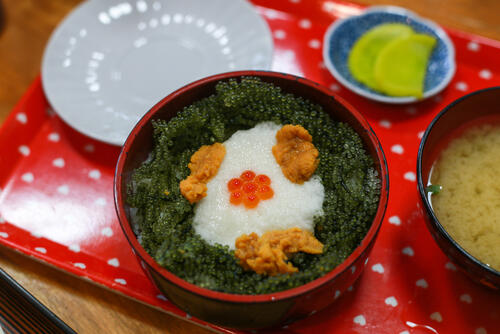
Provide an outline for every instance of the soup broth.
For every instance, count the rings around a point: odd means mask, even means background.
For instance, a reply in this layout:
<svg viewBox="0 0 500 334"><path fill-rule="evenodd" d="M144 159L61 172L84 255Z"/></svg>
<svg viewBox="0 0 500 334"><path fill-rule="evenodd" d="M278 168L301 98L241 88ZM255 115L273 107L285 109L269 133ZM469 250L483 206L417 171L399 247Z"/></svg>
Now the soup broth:
<svg viewBox="0 0 500 334"><path fill-rule="evenodd" d="M430 183L439 187L440 191L431 196L433 209L439 221L454 240L470 254L500 272L500 127L499 123L492 124L475 124L460 132L442 151L433 168L430 178Z"/></svg>

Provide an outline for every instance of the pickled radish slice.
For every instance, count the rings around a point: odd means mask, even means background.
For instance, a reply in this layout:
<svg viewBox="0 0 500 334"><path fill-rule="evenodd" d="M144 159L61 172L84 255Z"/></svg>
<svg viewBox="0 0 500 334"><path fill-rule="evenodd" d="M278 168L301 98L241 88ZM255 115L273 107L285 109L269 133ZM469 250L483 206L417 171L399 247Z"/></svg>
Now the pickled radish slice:
<svg viewBox="0 0 500 334"><path fill-rule="evenodd" d="M348 66L351 73L355 79L371 88L376 89L379 87L374 77L374 69L375 63L381 51L391 42L399 38L411 35L413 32L412 28L407 25L398 23L388 23L379 25L369 30L356 41L350 52L348 59Z"/></svg>
<svg viewBox="0 0 500 334"><path fill-rule="evenodd" d="M428 61L431 53L436 43L436 39L430 35L422 34L413 34L406 37L397 39L388 44L380 53L374 67L374 77L380 91L392 96L414 96L418 98L422 97L424 88L424 82Z"/></svg>

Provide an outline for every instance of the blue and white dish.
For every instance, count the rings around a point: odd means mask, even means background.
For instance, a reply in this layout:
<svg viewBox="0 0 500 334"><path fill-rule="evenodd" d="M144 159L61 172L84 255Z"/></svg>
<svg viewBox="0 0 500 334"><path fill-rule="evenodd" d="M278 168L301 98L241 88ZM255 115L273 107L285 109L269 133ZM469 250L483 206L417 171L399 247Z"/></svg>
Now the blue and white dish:
<svg viewBox="0 0 500 334"><path fill-rule="evenodd" d="M415 13L403 8L392 6L374 6L367 9L360 15L337 20L327 29L324 38L323 58L326 66L333 76L343 85L355 93L370 99L382 102L398 104L415 102L421 100L411 96L405 97L394 97L375 91L354 79L349 70L347 62L350 51L355 41L368 30L380 24L387 23L403 23L408 25L417 32L432 35L437 39L437 43L430 57L425 78L423 99L433 96L443 90L451 80L455 72L455 51L451 40L443 29L431 21L418 17Z"/></svg>

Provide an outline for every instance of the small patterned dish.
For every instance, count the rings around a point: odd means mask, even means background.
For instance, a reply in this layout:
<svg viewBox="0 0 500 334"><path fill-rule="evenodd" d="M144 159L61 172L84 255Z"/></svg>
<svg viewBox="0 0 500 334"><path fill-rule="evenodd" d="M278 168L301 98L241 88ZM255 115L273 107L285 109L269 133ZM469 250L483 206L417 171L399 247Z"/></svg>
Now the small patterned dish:
<svg viewBox="0 0 500 334"><path fill-rule="evenodd" d="M423 99L433 96L445 88L451 80L455 72L455 51L451 40L443 29L431 21L418 17L415 13L403 8L392 6L373 6L364 11L361 15L335 21L327 30L324 37L323 57L325 64L333 76L342 84L357 94L376 101L399 104L415 102L420 100L414 97L394 97L377 92L354 79L347 66L347 60L351 49L356 40L365 32L375 26L385 23L406 23L417 32L429 34L437 38L437 43L430 57L425 78Z"/></svg>

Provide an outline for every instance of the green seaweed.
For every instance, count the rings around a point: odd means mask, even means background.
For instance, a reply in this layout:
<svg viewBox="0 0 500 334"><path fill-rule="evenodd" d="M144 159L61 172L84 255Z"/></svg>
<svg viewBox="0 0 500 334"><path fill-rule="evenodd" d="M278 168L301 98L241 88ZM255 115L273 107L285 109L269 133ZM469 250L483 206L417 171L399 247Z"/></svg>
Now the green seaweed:
<svg viewBox="0 0 500 334"><path fill-rule="evenodd" d="M441 185L433 184L426 187L425 190L427 193L431 193L433 195L441 193L442 187Z"/></svg>
<svg viewBox="0 0 500 334"><path fill-rule="evenodd" d="M141 244L157 262L184 280L208 289L237 294L259 294L279 291L299 286L317 278L330 271L346 259L359 244L367 232L377 209L380 190L380 180L373 166L373 160L365 151L361 139L349 125L333 120L318 106L302 98L281 92L280 88L254 77L244 77L239 80L234 79L217 83L215 94L196 102L185 108L169 121L153 121L154 131L154 147L149 159L136 169L128 188L127 203L134 208L134 219ZM212 246L195 233L192 227L193 207L181 194L179 188L180 181L189 175L188 163L192 154L202 145L225 141L237 130L250 128L263 121L271 121L281 124L300 124L309 131L320 154L320 163L315 173L320 176L325 190L324 215L315 219L315 237L324 244L324 253L317 255L299 253L292 256L290 260L299 269L298 273L273 276L266 276L243 270L231 249L221 245Z"/></svg>

